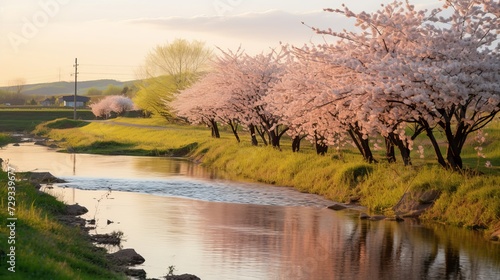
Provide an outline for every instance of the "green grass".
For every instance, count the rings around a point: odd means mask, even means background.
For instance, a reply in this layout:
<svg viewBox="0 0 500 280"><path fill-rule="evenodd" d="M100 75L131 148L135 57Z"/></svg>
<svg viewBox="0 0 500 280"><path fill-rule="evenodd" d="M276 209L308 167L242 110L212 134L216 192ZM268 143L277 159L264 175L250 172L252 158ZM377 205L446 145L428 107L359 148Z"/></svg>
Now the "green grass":
<svg viewBox="0 0 500 280"><path fill-rule="evenodd" d="M318 194L335 201L346 202L352 197L360 197L362 205L366 206L373 213L390 213L405 192L417 192L431 189L439 191L441 195L433 208L425 213L423 219L464 227L478 229L486 229L485 233L489 233L500 226L500 191L499 187L500 173L500 122L491 123L485 130L488 134L486 143L481 144L486 158L478 157L475 150L474 135L470 137L469 142L463 153L464 162L467 167L484 174L480 176L448 171L438 166L429 149L426 149L425 158L421 159L413 151L413 166L406 167L401 164L388 164L383 161L383 151L377 151L378 164L367 164L353 147L347 147L339 151L331 151L325 156L316 155L310 144L303 143L301 152L294 153L288 148L290 139L284 138L282 151L266 146L253 147L250 143L247 131L241 133L242 143L237 143L231 133L223 129L220 139L211 138L209 129L202 127L195 127L165 124L163 129L126 126L122 123L151 125L158 120L120 118L103 123L93 123L83 127L49 130L47 135L56 140L65 140L68 149L89 153L171 155L188 156L210 168L222 170L232 179L247 180L297 188L299 191ZM426 144L424 138L416 140L416 145ZM484 164L489 160L494 166L487 169ZM45 131L47 124L38 127L38 130ZM123 125L112 124L117 122Z"/></svg>
<svg viewBox="0 0 500 280"><path fill-rule="evenodd" d="M12 142L13 141L12 137L4 133L0 133L0 147L1 147L7 144Z"/></svg>
<svg viewBox="0 0 500 280"><path fill-rule="evenodd" d="M40 135L46 135L55 140L64 140L64 149L71 151L100 154L112 154L141 155L184 156L191 152L196 147L199 140L210 139L209 134L205 129L193 129L192 127L175 125L164 126L163 129L144 128L114 124L115 120L111 120L103 123L91 123L86 126L66 129L50 129L49 127L62 120L55 120L39 126L34 132ZM136 119L127 119L118 119L118 123L122 123L126 120L132 120L131 124L137 124L152 125L147 119L143 119L142 123Z"/></svg>
<svg viewBox="0 0 500 280"><path fill-rule="evenodd" d="M0 109L0 131L5 132L31 132L39 124L48 121L60 118L73 118L73 109L66 108L64 109L41 109ZM94 117L90 110L86 109L77 109L77 118L82 119L94 119Z"/></svg>
<svg viewBox="0 0 500 280"><path fill-rule="evenodd" d="M24 182L16 182L15 199L16 204L15 211L16 222L15 233L15 244L8 244L9 229L4 226L0 227L0 279L117 279L126 279L126 277L113 272L110 265L105 256L105 250L94 247L85 234L79 229L63 225L56 221L55 216L63 211L64 205L53 197L47 194L39 192L32 186ZM8 204L8 195L7 190L8 180L6 172L0 171L0 209L0 220L7 222L7 218L12 217L7 214ZM10 246L15 246L16 261L14 274L8 270L7 256L10 252Z"/></svg>
<svg viewBox="0 0 500 280"><path fill-rule="evenodd" d="M58 119L48 124L47 125L48 128L53 129L65 129L78 127L82 127L87 125L90 123L83 121L79 120L75 120L64 118L62 119Z"/></svg>

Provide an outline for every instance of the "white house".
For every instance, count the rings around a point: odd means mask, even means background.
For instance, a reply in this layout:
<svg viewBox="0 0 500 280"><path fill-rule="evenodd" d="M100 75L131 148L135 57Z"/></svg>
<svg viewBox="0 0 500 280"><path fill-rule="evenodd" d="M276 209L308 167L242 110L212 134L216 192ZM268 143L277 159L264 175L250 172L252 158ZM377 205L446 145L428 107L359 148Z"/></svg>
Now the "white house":
<svg viewBox="0 0 500 280"><path fill-rule="evenodd" d="M87 103L91 99L88 97L76 95L76 107L85 107ZM68 107L74 107L74 95L69 95L67 96L62 96L63 106Z"/></svg>

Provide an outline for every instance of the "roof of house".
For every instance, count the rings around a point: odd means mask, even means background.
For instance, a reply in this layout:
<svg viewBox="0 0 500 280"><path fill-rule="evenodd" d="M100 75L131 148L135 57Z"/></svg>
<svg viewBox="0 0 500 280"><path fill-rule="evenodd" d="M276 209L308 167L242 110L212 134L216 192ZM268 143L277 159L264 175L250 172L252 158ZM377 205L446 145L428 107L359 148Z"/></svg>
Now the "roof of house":
<svg viewBox="0 0 500 280"><path fill-rule="evenodd" d="M76 97L76 101L79 102L87 102L91 99L90 98L85 96L81 96L77 95ZM74 95L69 95L67 96L62 96L62 100L66 102L73 102L74 100Z"/></svg>

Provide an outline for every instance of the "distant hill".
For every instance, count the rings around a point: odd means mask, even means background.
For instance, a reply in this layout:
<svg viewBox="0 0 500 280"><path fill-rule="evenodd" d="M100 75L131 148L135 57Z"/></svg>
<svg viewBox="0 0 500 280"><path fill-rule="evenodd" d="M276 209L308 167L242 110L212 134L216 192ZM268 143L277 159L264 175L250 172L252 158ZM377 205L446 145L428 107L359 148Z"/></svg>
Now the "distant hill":
<svg viewBox="0 0 500 280"><path fill-rule="evenodd" d="M48 96L57 95L65 95L74 94L74 82L53 82L51 83L28 84L23 87L22 93L26 95L44 95ZM109 79L104 79L102 80L84 81L78 82L77 87L77 92L80 96L84 94L91 88L96 88L102 90L106 89L109 84L120 87L128 86L132 85L136 81L127 81L123 82L115 80ZM0 87L0 90L9 90L10 87Z"/></svg>

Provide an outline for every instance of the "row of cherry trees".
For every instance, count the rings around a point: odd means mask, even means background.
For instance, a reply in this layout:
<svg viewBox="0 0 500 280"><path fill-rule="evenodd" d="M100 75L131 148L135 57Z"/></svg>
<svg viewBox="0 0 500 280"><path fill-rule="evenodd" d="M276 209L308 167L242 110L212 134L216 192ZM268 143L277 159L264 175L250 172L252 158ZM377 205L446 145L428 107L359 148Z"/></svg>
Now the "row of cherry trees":
<svg viewBox="0 0 500 280"><path fill-rule="evenodd" d="M239 142L237 126L241 124L250 132L252 143L256 145L258 134L264 143L278 147L281 136L286 132L293 138L293 150L299 150L301 139L305 138L316 144L318 154L324 154L329 146L350 142L355 145L368 163L375 161L369 142L370 137L382 136L385 140L387 160L396 161L395 148L400 151L404 164L411 164L412 141L420 134L426 134L441 166L458 170L463 168L461 152L470 133L481 129L495 118L500 109L500 51L498 35L500 31L500 6L497 1L481 0L451 0L445 2L443 8L430 11L420 11L408 3L396 2L386 5L374 13L356 13L347 8L326 11L355 19L358 31L340 31L313 29L317 33L336 38L333 44L307 45L301 48L286 46L268 53L251 56L240 50L235 52L225 51L214 61L213 70L197 83L181 93L173 104L179 115L194 123L205 123L211 127L214 137L218 136L217 123L229 124ZM442 153L435 135L438 130L446 139L446 154Z"/></svg>

